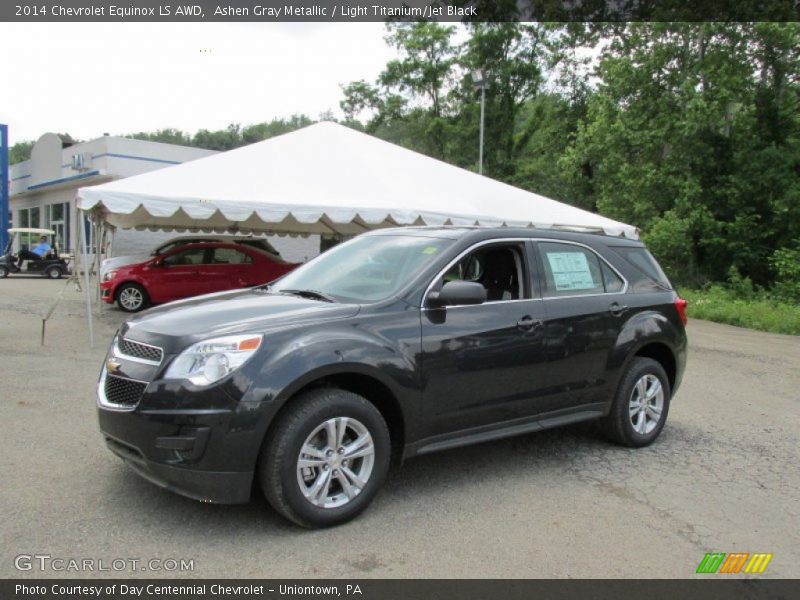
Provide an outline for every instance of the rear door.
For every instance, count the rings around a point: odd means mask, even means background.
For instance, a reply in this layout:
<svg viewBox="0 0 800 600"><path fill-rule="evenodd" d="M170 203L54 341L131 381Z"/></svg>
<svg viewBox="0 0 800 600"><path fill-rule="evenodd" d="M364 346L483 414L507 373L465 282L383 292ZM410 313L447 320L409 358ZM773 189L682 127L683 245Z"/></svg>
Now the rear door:
<svg viewBox="0 0 800 600"><path fill-rule="evenodd" d="M256 283L249 281L249 273L252 269L253 260L251 256L240 249L225 246L210 249L213 258L203 266L203 275L207 282L208 293L240 288Z"/></svg>
<svg viewBox="0 0 800 600"><path fill-rule="evenodd" d="M622 276L591 248L580 244L558 241L541 241L536 244L546 320L545 337L548 379L551 393L541 405L542 412L571 409L581 405L607 400L607 364L628 311L625 300L627 284Z"/></svg>

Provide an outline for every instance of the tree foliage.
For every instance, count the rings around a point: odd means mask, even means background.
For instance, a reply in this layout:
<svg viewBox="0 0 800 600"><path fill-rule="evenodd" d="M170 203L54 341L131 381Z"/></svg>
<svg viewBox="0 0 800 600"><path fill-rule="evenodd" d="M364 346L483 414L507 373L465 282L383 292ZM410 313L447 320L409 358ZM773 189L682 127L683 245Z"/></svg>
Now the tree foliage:
<svg viewBox="0 0 800 600"><path fill-rule="evenodd" d="M225 129L213 130L201 129L193 135L173 128L169 128L150 133L142 132L126 135L126 137L143 140L197 147L213 150L222 151L228 150L290 132L315 122L305 115L295 115L287 119L273 119L272 121L253 124L244 127L236 123L229 124Z"/></svg>
<svg viewBox="0 0 800 600"><path fill-rule="evenodd" d="M692 283L727 279L732 267L758 285L769 285L777 274L768 266L775 251L797 237L800 220L798 85L798 24L636 23L620 28L609 37L597 71L600 83L589 100L587 117L579 124L577 136L561 163L574 174L587 164L591 167L583 172L597 208L609 216L638 225L657 254L664 256L674 278Z"/></svg>
<svg viewBox="0 0 800 600"><path fill-rule="evenodd" d="M34 143L33 141L21 141L23 142L18 142L9 147L9 163L12 165L29 159Z"/></svg>
<svg viewBox="0 0 800 600"><path fill-rule="evenodd" d="M453 29L433 24L394 24L386 41L397 48L400 58L390 62L375 83L360 81L345 85L342 107L349 120L368 112L367 131L466 168L476 169L480 104L468 74L479 67L488 71L484 172L491 177L636 225L676 282L699 284L710 281L746 282L791 293L800 269L792 269L800 227L800 26L796 23L699 23L525 24L507 22L468 24L466 40L459 44Z"/></svg>
<svg viewBox="0 0 800 600"><path fill-rule="evenodd" d="M454 27L431 22L414 23L392 23L387 26L386 42L398 51L399 58L389 61L374 83L361 80L342 86L344 97L340 105L347 119L354 120L365 110L372 114L366 125L366 131L438 158L447 158L447 147L450 136L450 125L454 110L452 91L454 84L454 69L457 53L453 40Z"/></svg>
<svg viewBox="0 0 800 600"><path fill-rule="evenodd" d="M124 137L148 141L202 148L219 151L228 150L283 134L312 124L316 121L305 115L295 115L287 119L276 118L270 121L242 126L234 122L220 130L201 129L193 134L174 128L167 128L151 132L140 132L125 134ZM9 163L14 164L29 159L31 150L35 142L31 141L25 141L14 144L9 150ZM79 143L67 134L58 134L67 144Z"/></svg>

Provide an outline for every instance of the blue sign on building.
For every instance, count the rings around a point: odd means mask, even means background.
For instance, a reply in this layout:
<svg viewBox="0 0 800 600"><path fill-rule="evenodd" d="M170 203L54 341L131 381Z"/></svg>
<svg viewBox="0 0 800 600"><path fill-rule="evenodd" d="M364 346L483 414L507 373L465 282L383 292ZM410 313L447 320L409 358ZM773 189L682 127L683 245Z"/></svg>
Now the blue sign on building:
<svg viewBox="0 0 800 600"><path fill-rule="evenodd" d="M8 130L7 125L0 124L0 253L4 253L8 238L7 230L9 226L9 189L10 185L9 178Z"/></svg>

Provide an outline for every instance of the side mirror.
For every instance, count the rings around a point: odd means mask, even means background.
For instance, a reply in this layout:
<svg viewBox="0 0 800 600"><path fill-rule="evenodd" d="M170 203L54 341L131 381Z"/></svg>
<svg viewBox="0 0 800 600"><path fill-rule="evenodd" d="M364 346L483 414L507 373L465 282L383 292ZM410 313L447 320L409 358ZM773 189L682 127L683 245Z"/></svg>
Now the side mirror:
<svg viewBox="0 0 800 600"><path fill-rule="evenodd" d="M487 298L487 294L486 290L482 284L476 282L462 281L452 281L445 284L439 292L432 292L428 295L427 304L431 307L437 308L452 305L475 305L484 303Z"/></svg>
<svg viewBox="0 0 800 600"><path fill-rule="evenodd" d="M163 259L159 258L158 258L152 262L152 266L155 267L163 267L164 265Z"/></svg>

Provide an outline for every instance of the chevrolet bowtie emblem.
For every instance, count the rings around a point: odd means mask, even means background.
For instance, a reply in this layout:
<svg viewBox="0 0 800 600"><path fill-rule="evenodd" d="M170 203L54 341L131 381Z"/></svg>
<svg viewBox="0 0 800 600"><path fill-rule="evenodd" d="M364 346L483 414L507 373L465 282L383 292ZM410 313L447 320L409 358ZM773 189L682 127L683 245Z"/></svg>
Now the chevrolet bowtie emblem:
<svg viewBox="0 0 800 600"><path fill-rule="evenodd" d="M113 373L120 369L121 363L117 362L114 358L109 358L106 363L106 367L107 371Z"/></svg>

